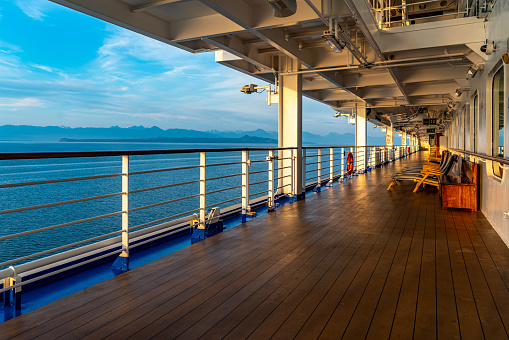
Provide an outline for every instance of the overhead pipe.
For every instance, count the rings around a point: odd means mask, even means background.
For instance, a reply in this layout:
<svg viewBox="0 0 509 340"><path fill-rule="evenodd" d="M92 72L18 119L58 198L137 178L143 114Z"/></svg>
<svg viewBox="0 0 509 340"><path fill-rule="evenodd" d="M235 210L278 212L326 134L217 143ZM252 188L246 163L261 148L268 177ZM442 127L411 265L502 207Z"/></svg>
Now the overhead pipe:
<svg viewBox="0 0 509 340"><path fill-rule="evenodd" d="M371 68L388 68L405 66L409 66L422 65L434 63L442 61L442 60L431 60L429 61L416 62L408 63L401 63L387 64L387 62L377 62L370 64ZM318 72L333 71L348 70L355 69L359 69L359 66L350 66L345 65L341 66L328 68L308 69L300 71L286 72L285 75L298 74L314 73ZM461 61L465 58L456 58L454 59L443 60L448 62L453 61Z"/></svg>
<svg viewBox="0 0 509 340"><path fill-rule="evenodd" d="M347 35L342 32L341 27L337 25L339 28L341 40L346 41L352 46L350 46L346 43L345 46L360 64L365 65L369 64L368 63L366 59L358 50L351 40ZM312 0L304 0L317 15L322 21L326 26L330 26L329 21L324 17L320 11L311 1ZM332 13L330 13L329 18L330 16L329 20L332 20ZM364 59L364 61L362 60L360 59ZM358 52L359 56L357 54Z"/></svg>

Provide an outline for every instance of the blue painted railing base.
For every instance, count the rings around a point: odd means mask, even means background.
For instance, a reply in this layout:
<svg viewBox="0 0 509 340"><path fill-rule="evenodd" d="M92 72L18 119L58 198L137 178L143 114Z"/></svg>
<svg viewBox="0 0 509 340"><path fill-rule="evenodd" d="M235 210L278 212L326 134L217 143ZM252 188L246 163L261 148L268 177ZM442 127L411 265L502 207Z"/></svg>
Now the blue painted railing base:
<svg viewBox="0 0 509 340"><path fill-rule="evenodd" d="M115 275L118 275L123 273L129 270L129 257L119 256L118 256L116 260L114 262L111 267L111 269Z"/></svg>

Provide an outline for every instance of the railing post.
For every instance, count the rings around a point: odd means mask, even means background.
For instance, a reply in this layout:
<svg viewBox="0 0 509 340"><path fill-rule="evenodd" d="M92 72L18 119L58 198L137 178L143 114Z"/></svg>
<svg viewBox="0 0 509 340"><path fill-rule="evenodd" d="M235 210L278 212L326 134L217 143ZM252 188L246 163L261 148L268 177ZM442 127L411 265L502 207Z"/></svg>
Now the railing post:
<svg viewBox="0 0 509 340"><path fill-rule="evenodd" d="M320 192L321 188L321 150L319 147L317 150L317 184L314 190L316 192Z"/></svg>
<svg viewBox="0 0 509 340"><path fill-rule="evenodd" d="M340 155L341 153L340 162L340 167L341 177L341 181L343 181L345 176L345 150L344 148L340 148Z"/></svg>
<svg viewBox="0 0 509 340"><path fill-rule="evenodd" d="M306 153L306 149L303 148L302 151L302 189L304 193L306 189Z"/></svg>
<svg viewBox="0 0 509 340"><path fill-rule="evenodd" d="M275 155L274 150L269 150L268 163L269 167L268 176L268 210L269 212L275 210L275 198L274 194L275 186Z"/></svg>
<svg viewBox="0 0 509 340"><path fill-rule="evenodd" d="M295 187L296 175L296 163L295 165L296 160L295 153L295 149L291 149L291 157L290 161L291 167L290 171L291 175L291 181L290 185L291 189L291 196L294 197L296 193Z"/></svg>
<svg viewBox="0 0 509 340"><path fill-rule="evenodd" d="M328 186L332 186L333 184L334 174L333 176L334 168L334 148L330 148L329 150L330 156L329 169L330 167L329 174L329 181L327 185Z"/></svg>
<svg viewBox="0 0 509 340"><path fill-rule="evenodd" d="M193 244L205 239L206 219L206 209L205 211L206 203L206 152L200 152L200 170L199 174L200 194L199 205L200 203L199 217L199 221L197 226L194 230L191 237L191 243Z"/></svg>
<svg viewBox="0 0 509 340"><path fill-rule="evenodd" d="M250 213L249 196L249 167L250 163L249 156L249 151L243 149L242 154L242 216L241 214L242 219L242 223L245 223L247 214Z"/></svg>
<svg viewBox="0 0 509 340"><path fill-rule="evenodd" d="M122 158L122 222L122 228L121 245L122 249L120 254L114 262L112 266L112 270L116 273L124 272L129 270L129 155L123 155Z"/></svg>

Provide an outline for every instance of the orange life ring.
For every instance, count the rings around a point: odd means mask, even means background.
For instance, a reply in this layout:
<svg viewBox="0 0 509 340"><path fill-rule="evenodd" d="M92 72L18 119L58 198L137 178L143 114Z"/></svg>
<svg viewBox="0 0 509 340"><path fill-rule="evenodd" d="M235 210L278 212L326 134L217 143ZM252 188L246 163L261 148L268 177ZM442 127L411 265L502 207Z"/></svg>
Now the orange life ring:
<svg viewBox="0 0 509 340"><path fill-rule="evenodd" d="M353 155L350 151L347 156L347 172L350 176L353 172L354 168L354 162Z"/></svg>

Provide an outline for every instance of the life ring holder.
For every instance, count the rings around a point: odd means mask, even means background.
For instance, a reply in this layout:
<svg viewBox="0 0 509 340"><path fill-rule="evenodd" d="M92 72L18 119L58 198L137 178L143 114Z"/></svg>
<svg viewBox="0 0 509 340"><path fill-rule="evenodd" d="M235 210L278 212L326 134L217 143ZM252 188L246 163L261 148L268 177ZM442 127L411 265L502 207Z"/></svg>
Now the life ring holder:
<svg viewBox="0 0 509 340"><path fill-rule="evenodd" d="M347 156L347 173L348 175L352 175L354 170L354 162L353 155L350 151Z"/></svg>

